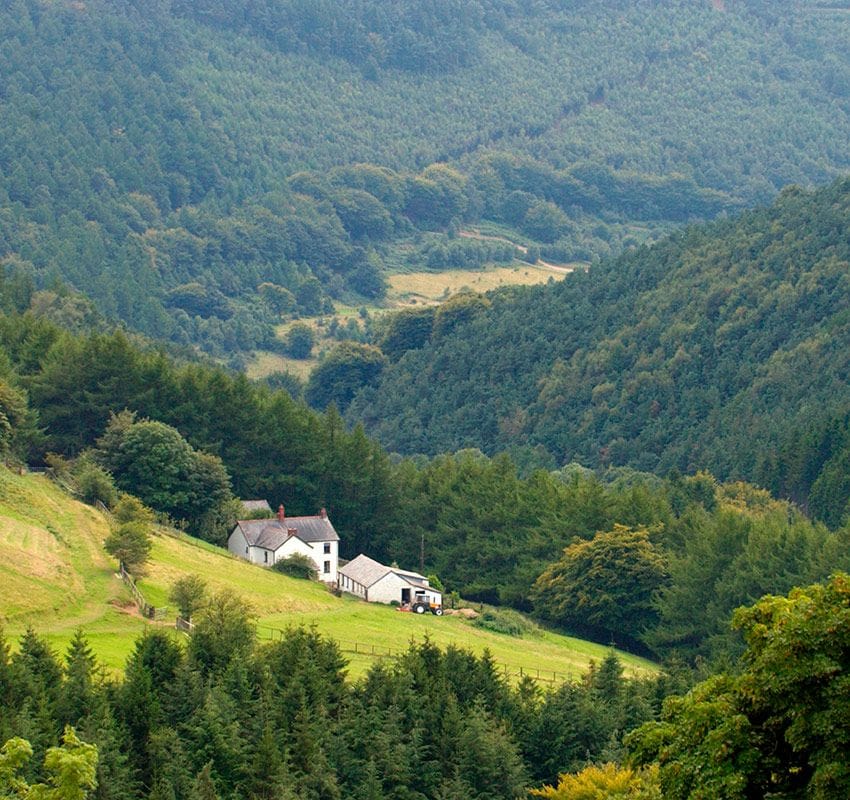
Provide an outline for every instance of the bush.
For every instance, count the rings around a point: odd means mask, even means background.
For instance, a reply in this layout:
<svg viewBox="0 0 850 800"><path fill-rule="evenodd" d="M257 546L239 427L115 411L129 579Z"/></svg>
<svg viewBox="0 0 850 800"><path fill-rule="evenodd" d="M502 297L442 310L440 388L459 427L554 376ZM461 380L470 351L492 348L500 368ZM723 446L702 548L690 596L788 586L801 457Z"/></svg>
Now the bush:
<svg viewBox="0 0 850 800"><path fill-rule="evenodd" d="M268 375L262 380L272 389L280 389L284 390L294 399L299 400L303 398L304 388L304 382L296 375L287 371L278 371Z"/></svg>
<svg viewBox="0 0 850 800"><path fill-rule="evenodd" d="M92 505L99 501L108 507L113 506L117 500L118 494L111 475L105 470L94 464L88 463L81 468L75 477L79 496L83 502Z"/></svg>
<svg viewBox="0 0 850 800"><path fill-rule="evenodd" d="M133 495L122 493L112 509L115 520L120 524L131 522L139 522L149 524L153 523L155 518L154 512Z"/></svg>
<svg viewBox="0 0 850 800"><path fill-rule="evenodd" d="M106 540L104 544L106 551L124 565L125 569L135 577L144 575L144 565L148 559L152 545L147 529L147 526L139 522L129 522L119 526Z"/></svg>
<svg viewBox="0 0 850 800"><path fill-rule="evenodd" d="M296 578L314 580L317 578L317 571L314 563L306 556L302 554L296 553L288 557L278 561L273 565L272 569L280 573Z"/></svg>
<svg viewBox="0 0 850 800"><path fill-rule="evenodd" d="M310 355L315 342L315 334L313 330L308 324L298 322L294 324L289 330L286 335L285 346L286 353L291 357L297 359L308 359Z"/></svg>
<svg viewBox="0 0 850 800"><path fill-rule="evenodd" d="M495 609L487 608L473 621L473 625L498 633L519 637L526 633L533 633L538 630L537 626L518 612L508 609Z"/></svg>
<svg viewBox="0 0 850 800"><path fill-rule="evenodd" d="M183 619L190 620L194 612L201 608L206 599L207 589L205 581L197 575L190 574L179 578L172 586L169 596L169 600L176 605Z"/></svg>

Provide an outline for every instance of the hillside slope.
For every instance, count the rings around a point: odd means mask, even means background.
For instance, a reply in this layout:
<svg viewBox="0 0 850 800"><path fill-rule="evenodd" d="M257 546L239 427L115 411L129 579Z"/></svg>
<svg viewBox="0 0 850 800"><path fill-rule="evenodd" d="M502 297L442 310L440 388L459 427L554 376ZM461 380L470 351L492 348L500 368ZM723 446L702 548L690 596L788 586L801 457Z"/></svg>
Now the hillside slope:
<svg viewBox="0 0 850 800"><path fill-rule="evenodd" d="M313 314L326 310L331 299L381 296L384 252L395 240L460 220L497 219L556 249L555 259L587 259L692 218L707 218L771 196L789 181L822 182L850 166L850 69L846 46L850 17L791 2L740 2L717 11L708 1L636 5L619 1L521 4L508 0L418 2L174 2L13 0L0 9L4 46L0 62L0 262L51 293L36 304L71 325L95 324L99 316L58 291L57 278L94 299L98 313L147 333L224 355L274 344L272 327L282 307Z"/></svg>
<svg viewBox="0 0 850 800"><path fill-rule="evenodd" d="M499 635L474 627L458 617L420 617L347 597L335 598L322 585L292 579L248 564L211 545L186 537L161 534L155 536L149 574L139 585L150 603L165 606L171 582L190 572L204 577L212 591L230 589L243 598L256 616L260 639L279 638L281 630L293 625L315 625L320 632L338 641L350 662L349 673L360 675L376 657L404 651L411 640L419 640L426 635L439 646L453 644L480 653L487 647L498 663L514 675L521 670L550 677L576 676L587 669L591 659L602 661L608 648L548 632L517 638ZM112 668L121 668L136 638L149 623L138 615L101 544L108 533L108 523L99 512L72 500L46 478L31 475L18 476L0 467L0 620L12 638L31 625L57 648L64 648L77 628L83 629L99 659ZM620 654L629 671L653 670L650 663L626 654Z"/></svg>
<svg viewBox="0 0 850 800"><path fill-rule="evenodd" d="M385 372L377 388L364 390L349 411L392 450L433 454L469 446L492 452L527 444L544 446L560 464L575 460L592 466L625 465L652 471L710 469L721 477L755 477L789 431L845 410L850 401L847 379L850 362L850 181L845 180L813 193L789 188L772 207L708 226L691 228L652 248L641 248L551 286L497 293L449 331L434 331L428 344L408 351Z"/></svg>

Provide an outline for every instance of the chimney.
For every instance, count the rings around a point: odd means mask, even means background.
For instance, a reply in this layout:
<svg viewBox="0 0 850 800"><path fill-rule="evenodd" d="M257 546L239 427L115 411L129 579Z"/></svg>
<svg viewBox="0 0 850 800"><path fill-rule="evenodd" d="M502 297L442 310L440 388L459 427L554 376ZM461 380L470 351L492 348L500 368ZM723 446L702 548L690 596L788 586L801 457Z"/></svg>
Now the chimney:
<svg viewBox="0 0 850 800"><path fill-rule="evenodd" d="M321 508L319 516L323 519L327 519L327 512L325 508L323 508L325 507Z"/></svg>
<svg viewBox="0 0 850 800"><path fill-rule="evenodd" d="M285 518L285 513L284 506L282 503L279 507L277 514L277 517L280 523L283 523Z"/></svg>

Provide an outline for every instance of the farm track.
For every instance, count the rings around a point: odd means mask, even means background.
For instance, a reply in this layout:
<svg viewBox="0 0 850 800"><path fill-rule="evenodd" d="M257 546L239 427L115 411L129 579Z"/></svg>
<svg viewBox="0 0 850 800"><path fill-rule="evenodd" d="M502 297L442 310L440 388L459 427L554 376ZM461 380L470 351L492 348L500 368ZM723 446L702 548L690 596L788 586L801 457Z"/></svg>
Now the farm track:
<svg viewBox="0 0 850 800"><path fill-rule="evenodd" d="M483 234L479 231L472 229L458 232L460 237L484 241L495 241L511 245L524 255L528 252L528 248L505 237ZM556 272L564 274L570 273L575 270L575 266L548 262L538 259L532 266L541 267Z"/></svg>

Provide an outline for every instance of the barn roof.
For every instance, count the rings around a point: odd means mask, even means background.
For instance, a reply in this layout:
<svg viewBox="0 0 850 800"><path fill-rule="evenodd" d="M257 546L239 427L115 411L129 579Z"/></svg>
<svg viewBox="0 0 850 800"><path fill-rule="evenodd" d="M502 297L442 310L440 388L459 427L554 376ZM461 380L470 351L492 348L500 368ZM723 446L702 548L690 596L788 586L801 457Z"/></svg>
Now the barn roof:
<svg viewBox="0 0 850 800"><path fill-rule="evenodd" d="M367 556L361 554L339 569L340 574L367 588L373 585L390 573L394 573L412 585L422 588L428 588L428 579L417 573L383 565Z"/></svg>
<svg viewBox="0 0 850 800"><path fill-rule="evenodd" d="M242 500L241 503L244 509L249 512L259 512L257 511L267 512L271 517L272 509L267 500Z"/></svg>

